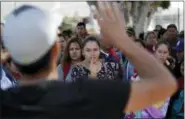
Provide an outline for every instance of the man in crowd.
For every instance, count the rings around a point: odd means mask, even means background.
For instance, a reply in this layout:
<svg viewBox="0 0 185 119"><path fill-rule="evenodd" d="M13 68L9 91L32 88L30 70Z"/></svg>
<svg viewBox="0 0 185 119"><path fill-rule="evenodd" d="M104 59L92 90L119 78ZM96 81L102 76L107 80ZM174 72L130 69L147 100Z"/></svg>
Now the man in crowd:
<svg viewBox="0 0 185 119"><path fill-rule="evenodd" d="M178 32L177 33L177 28L175 24L171 24L167 26L167 40L171 46L172 48L171 54L175 59L176 57L176 49L175 48L178 41L179 40L177 36Z"/></svg>
<svg viewBox="0 0 185 119"><path fill-rule="evenodd" d="M77 25L77 37L81 39L82 41L83 42L85 38L89 35L86 28L86 24L82 22L79 22Z"/></svg>
<svg viewBox="0 0 185 119"><path fill-rule="evenodd" d="M174 93L176 89L176 82L169 72L151 56L145 51L137 47L135 43L127 36L125 28L124 21L120 12L118 4L114 3L112 7L106 7L111 5L107 2L98 2L99 11L93 9L93 12L96 16L101 29L106 36L109 36L109 42L113 43L118 48L127 56L134 65L139 74L144 79L138 83L132 83L106 80L89 80L82 77L78 81L68 84L64 84L63 82L57 81L57 67L56 63L60 49L59 43L56 40L57 35L56 34L58 24L52 22L55 17L37 7L26 5L21 6L15 10L7 17L3 37L5 40L5 45L8 49L17 68L23 75L22 79L17 87L4 91L1 90L1 118L9 118L13 117L20 118L69 118L81 119L84 118L113 118L111 119L121 118L122 112L129 112L139 110L165 99ZM21 28L20 24L25 26ZM113 16L110 16L105 13L107 13ZM101 13L102 17L98 14Z"/></svg>

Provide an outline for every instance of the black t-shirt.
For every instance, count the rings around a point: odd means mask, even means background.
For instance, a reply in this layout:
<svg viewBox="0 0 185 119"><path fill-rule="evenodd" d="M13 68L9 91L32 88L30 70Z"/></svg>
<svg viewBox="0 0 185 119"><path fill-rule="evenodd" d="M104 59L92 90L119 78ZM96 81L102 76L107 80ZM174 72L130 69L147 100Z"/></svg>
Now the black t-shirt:
<svg viewBox="0 0 185 119"><path fill-rule="evenodd" d="M130 84L126 82L115 81L105 80L84 80L82 79L75 82L66 84L62 82L58 81L43 81L33 85L25 86L20 86L4 91L1 90L1 118L29 118L36 119L47 118L53 119L57 118L64 119L95 119L99 118L104 119L102 118L111 119L118 119L122 117L122 112L125 108L126 104L127 104L130 92Z"/></svg>
<svg viewBox="0 0 185 119"><path fill-rule="evenodd" d="M181 66L184 61L184 59L178 62L177 60L174 70L174 73L176 78L179 78L183 76L181 72Z"/></svg>

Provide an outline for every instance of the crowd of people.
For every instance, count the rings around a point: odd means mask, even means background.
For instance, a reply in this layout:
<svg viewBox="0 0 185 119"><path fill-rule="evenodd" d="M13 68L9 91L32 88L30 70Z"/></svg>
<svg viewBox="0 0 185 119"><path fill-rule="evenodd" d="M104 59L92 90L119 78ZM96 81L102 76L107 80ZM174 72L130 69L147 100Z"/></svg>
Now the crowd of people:
<svg viewBox="0 0 185 119"><path fill-rule="evenodd" d="M169 75L161 70L154 67L159 65L166 67L166 71L170 72L178 83L178 88L175 93L164 100L159 101L153 105L140 109L138 104L134 109L130 108L129 112L124 111L121 118L127 119L140 118L184 118L184 39L184 31L178 32L176 25L172 24L168 25L166 29L159 25L157 25L155 29L146 33L141 33L137 39L134 28L129 27L122 31L124 33L116 32L120 29L108 25L106 26L99 20L101 31L100 35L95 36L88 33L85 23L79 22L76 26L76 32L74 33L69 30L65 31L61 31L58 25L56 30L51 26L50 21L44 21L46 18L39 9L31 6L23 6L23 8L20 7L10 14L5 24L1 23L1 91L13 91L10 93L5 93L3 103L7 110L11 108L15 113L11 112L13 117L15 115L20 116L20 111L25 110L22 112L25 117L30 116L29 111L33 113L35 112L44 114L49 113L54 115L58 115L59 111L62 110L64 114L62 114L63 118L67 116L67 112L72 108L77 110L70 113L77 117L81 116L80 112L85 112L89 115L96 117L96 113L100 117L105 117L101 115L109 115L108 112L112 116L120 113L119 110L124 104L120 105L118 98L120 95L121 100L127 100L128 93L121 96L119 92L117 94L115 90L121 90L120 86L124 86L122 94L130 91L124 87L129 87L131 86L121 85L114 89L110 84L105 88L101 89L101 83L96 85L89 83L79 82L83 78L85 79L92 78L96 80L108 80L115 81L121 84L124 82L135 83L143 81L150 76L151 79L157 77L157 70L165 75L158 77L168 79ZM31 80L35 82L37 81L34 79L41 79L43 78L49 78L47 79L57 78L61 83L62 90L55 92L55 90L59 90L59 85L54 87L54 83L49 87L53 90L45 89L43 84L41 88L35 87L31 87L30 89L24 88L27 91L23 91L17 94L15 88L26 83L32 84ZM133 56L135 49L137 49L137 53L147 52L147 57L142 57L142 54L138 54L137 58ZM39 108L48 103L45 108L51 107L45 112ZM156 60L158 64L153 64L156 62L149 62L148 56ZM39 92L34 95L27 92L32 89ZM129 41L119 42L120 35L121 36ZM89 105L89 98L96 100L96 101ZM167 86L170 80L160 80L167 82L162 84ZM109 90L106 95L102 94L108 87L110 91ZM78 87L74 82L81 83L82 86ZM51 73L56 70L58 77ZM54 36L48 36L54 34L55 31L57 35L55 39ZM19 106L24 100L26 105ZM45 43L44 39L53 39ZM162 91L159 90L158 95L163 95ZM53 92L46 94L42 91L48 91ZM76 108L83 103L83 108ZM143 97L143 102L137 102L142 104L146 101ZM44 96L45 99L40 99L40 95ZM111 22L103 20L106 24ZM149 87L144 85L141 88ZM58 107L63 105L63 109ZM93 108L98 105L101 107ZM84 111L87 107L88 112ZM16 13L15 17L11 15ZM43 22L45 27L41 28L43 24ZM142 95L136 95L141 98ZM160 96L155 98L161 99ZM109 104L110 108L106 109ZM45 34L45 36L41 36L41 34ZM130 40L133 44L129 44ZM149 82L149 86L153 87ZM147 102L155 102L151 100ZM41 30L51 29L46 31ZM96 17L98 20L98 13ZM71 84L69 87L65 86ZM91 91L84 91L85 89ZM57 102L63 103L61 105ZM20 31L24 29L26 31ZM142 67L144 69L138 69ZM145 66L147 70L144 70ZM38 72L40 75L36 75Z"/></svg>

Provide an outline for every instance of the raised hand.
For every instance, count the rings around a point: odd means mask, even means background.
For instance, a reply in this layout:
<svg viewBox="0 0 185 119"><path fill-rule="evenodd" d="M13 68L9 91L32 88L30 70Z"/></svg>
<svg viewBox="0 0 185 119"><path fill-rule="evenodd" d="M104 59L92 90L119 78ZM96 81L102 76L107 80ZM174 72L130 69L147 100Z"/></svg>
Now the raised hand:
<svg viewBox="0 0 185 119"><path fill-rule="evenodd" d="M100 69L100 65L98 61L97 61L93 58L92 57L89 65L90 75L92 77L96 77L98 72Z"/></svg>
<svg viewBox="0 0 185 119"><path fill-rule="evenodd" d="M109 42L118 47L118 49L120 45L124 43L124 41L122 39L125 37L127 37L128 40L128 36L126 32L126 28L124 16L120 11L119 9L119 5L115 2L98 2L98 11L94 6L90 7L92 8L92 11L95 17L96 18L101 29L101 32L104 37L109 38L103 40L109 40L106 42ZM111 4L112 3L114 4Z"/></svg>

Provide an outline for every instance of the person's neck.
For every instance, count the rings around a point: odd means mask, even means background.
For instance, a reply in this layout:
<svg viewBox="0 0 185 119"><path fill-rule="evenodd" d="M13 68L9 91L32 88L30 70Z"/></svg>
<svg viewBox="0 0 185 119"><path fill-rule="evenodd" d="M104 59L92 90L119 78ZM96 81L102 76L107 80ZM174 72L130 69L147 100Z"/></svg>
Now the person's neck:
<svg viewBox="0 0 185 119"><path fill-rule="evenodd" d="M90 62L89 60L85 60L82 62L85 66L89 66ZM98 59L97 62L100 62L100 59Z"/></svg>
<svg viewBox="0 0 185 119"><path fill-rule="evenodd" d="M82 61L79 59L77 60L73 60L72 59L71 64L74 65L78 63Z"/></svg>
<svg viewBox="0 0 185 119"><path fill-rule="evenodd" d="M79 34L78 37L81 38L85 38L87 36L86 32L85 34Z"/></svg>
<svg viewBox="0 0 185 119"><path fill-rule="evenodd" d="M57 80L58 79L58 75L56 70L52 70L48 71L41 71L36 74L30 75L22 75L21 77L20 84L22 85L26 85L35 84L40 81L43 80Z"/></svg>

